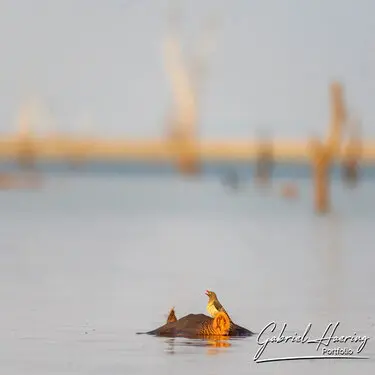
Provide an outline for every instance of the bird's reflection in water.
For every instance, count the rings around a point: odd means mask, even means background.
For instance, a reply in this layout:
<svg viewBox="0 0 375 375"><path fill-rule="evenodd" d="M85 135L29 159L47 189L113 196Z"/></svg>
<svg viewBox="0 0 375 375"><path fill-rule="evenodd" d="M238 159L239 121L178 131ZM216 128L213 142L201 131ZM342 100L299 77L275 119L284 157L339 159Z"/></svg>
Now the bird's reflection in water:
<svg viewBox="0 0 375 375"><path fill-rule="evenodd" d="M222 337L222 338L214 340L210 340L208 341L209 345L207 347L207 354L210 355L215 355L219 354L223 352L223 349L221 348L227 348L231 346L228 337Z"/></svg>
<svg viewBox="0 0 375 375"><path fill-rule="evenodd" d="M229 341L229 337L224 336L222 337L218 337L214 339L200 339L182 340L180 339L176 341L176 338L169 338L164 341L167 345L165 351L169 354L176 354L176 350L175 350L177 346L184 347L207 347L207 355L215 355L223 352L223 348L227 348L232 345Z"/></svg>

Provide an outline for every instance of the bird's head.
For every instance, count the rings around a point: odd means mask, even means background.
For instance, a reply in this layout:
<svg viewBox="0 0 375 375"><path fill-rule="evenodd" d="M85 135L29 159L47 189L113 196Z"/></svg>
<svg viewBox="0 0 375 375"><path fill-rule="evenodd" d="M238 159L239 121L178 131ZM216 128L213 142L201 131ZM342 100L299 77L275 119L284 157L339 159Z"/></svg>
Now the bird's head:
<svg viewBox="0 0 375 375"><path fill-rule="evenodd" d="M208 290L206 290L205 293L210 299L215 299L217 298L215 292Z"/></svg>

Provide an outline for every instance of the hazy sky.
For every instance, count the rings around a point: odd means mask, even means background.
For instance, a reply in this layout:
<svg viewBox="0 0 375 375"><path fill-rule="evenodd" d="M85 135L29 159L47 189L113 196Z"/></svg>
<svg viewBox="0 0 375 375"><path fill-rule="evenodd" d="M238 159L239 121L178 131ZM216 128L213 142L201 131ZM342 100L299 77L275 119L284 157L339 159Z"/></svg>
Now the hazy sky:
<svg viewBox="0 0 375 375"><path fill-rule="evenodd" d="M332 78L341 79L345 85L349 106L361 117L365 134L375 135L375 0L182 0L183 15L184 43L195 43L207 17L214 13L221 16L215 50L208 62L209 67L201 102L200 131L203 136L254 136L259 129L271 130L272 134L288 137L299 137L325 131L329 118L328 85ZM20 106L29 96L36 95L50 107L57 121L56 128L63 131L84 129L78 122L87 113L93 117L92 132L104 135L156 135L162 133L168 107L171 101L169 77L165 73L162 48L162 42L167 30L168 0L0 0L0 42L1 48L0 73L0 131L15 130L15 117Z"/></svg>

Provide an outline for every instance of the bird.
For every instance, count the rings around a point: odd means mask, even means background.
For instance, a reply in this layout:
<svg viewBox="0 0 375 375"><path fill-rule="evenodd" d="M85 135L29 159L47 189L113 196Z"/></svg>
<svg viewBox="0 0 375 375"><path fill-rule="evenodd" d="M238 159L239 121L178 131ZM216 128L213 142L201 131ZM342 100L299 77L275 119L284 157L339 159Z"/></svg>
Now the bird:
<svg viewBox="0 0 375 375"><path fill-rule="evenodd" d="M206 308L208 313L210 314L210 316L214 318L220 311L223 312L229 316L229 315L219 301L217 297L215 292L207 290L206 289L205 293L209 298L209 300Z"/></svg>

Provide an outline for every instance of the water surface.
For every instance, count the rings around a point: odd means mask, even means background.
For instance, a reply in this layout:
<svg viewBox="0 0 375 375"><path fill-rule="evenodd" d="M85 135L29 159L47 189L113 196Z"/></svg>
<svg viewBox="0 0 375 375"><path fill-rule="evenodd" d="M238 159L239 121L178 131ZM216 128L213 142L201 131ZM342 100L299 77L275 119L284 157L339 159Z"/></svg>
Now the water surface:
<svg viewBox="0 0 375 375"><path fill-rule="evenodd" d="M347 189L336 179L332 188L334 212L326 217L314 216L312 209L312 193L309 179L298 179L299 199L292 201L279 198L281 179L276 180L270 190L260 190L248 182L237 192L223 188L218 178L212 175L194 179L168 175L161 177L134 176L72 175L48 175L43 189L35 191L0 191L0 240L0 369L3 374L192 374L235 374L314 373L371 374L374 367L375 305L372 288L375 283L373 242L375 213L374 181L365 181L355 190ZM371 337L363 353L373 359L362 361L307 361L257 364L252 360L258 348L257 337L233 340L219 346L210 341L158 338L134 333L152 329L164 323L169 309L175 305L177 317L190 313L204 313L207 300L204 289L214 290L236 322L256 332L272 321L288 324L288 332L303 331L308 323L313 323L313 335L320 336L329 322L341 321L340 334L364 334ZM266 351L263 357L304 354L316 355L315 347L279 344Z"/></svg>

